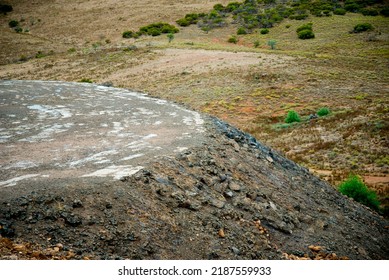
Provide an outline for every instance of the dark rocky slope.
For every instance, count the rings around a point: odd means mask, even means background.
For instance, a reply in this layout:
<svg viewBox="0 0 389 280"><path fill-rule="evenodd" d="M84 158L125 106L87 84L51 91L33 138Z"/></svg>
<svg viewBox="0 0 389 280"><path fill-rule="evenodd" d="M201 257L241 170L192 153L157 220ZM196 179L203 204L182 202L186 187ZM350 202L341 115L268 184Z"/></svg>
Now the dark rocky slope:
<svg viewBox="0 0 389 280"><path fill-rule="evenodd" d="M334 188L311 174L304 168L286 159L274 151L258 143L255 139L216 119L208 118L207 123L207 142L179 154L162 158L132 176L116 181L89 178L81 180L53 181L38 189L22 192L2 190L0 200L0 233L17 243L30 242L41 248L50 248L39 254L24 255L20 258L35 258L54 257L112 259L116 258L145 259L280 259L298 256L330 258L345 257L352 259L389 259L389 222L372 211L337 192ZM1 251L4 255L0 258L9 258L16 250Z"/></svg>

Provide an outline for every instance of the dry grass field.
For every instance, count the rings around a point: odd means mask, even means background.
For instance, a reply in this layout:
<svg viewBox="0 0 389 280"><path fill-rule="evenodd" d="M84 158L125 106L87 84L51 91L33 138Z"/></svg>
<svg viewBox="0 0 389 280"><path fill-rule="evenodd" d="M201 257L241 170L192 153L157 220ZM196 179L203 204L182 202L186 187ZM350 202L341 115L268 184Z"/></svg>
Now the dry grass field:
<svg viewBox="0 0 389 280"><path fill-rule="evenodd" d="M364 176L366 183L378 192L384 204L388 204L389 186L389 77L388 73L389 45L389 18L380 17L368 17L357 14L316 18L311 16L303 21L285 20L271 29L268 34L239 35L237 44L227 43L228 38L236 32L237 27L233 25L205 32L195 26L180 28L173 41L169 43L165 35L157 37L143 36L138 39L122 39L122 31L135 30L144 25L161 21L173 24L187 13L209 12L216 3L226 4L231 1L192 0L188 1L100 0L81 0L75 1L57 0L9 1L15 11L0 17L0 79L22 79L80 81L85 78L97 83L111 82L114 86L132 89L181 103L191 108L217 116L252 134L259 140L282 152L289 158L312 169L335 185L345 178L350 172ZM312 40L298 40L295 29L305 22L312 22L316 37ZM286 125L284 121L287 111L293 109L301 115L303 122L293 125ZM369 22L376 28L372 32L356 34L349 33L357 23ZM332 114L309 122L308 116L323 107L329 108ZM8 27L8 22L13 19L18 20L26 32L17 33ZM271 50L267 44L269 40L276 40L276 50Z"/></svg>

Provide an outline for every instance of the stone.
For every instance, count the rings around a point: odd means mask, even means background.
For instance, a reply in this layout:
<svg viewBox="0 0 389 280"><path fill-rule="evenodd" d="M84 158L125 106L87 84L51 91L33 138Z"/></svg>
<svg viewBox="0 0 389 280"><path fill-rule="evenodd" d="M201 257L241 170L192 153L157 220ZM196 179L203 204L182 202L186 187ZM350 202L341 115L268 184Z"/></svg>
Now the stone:
<svg viewBox="0 0 389 280"><path fill-rule="evenodd" d="M229 188L233 191L237 191L237 192L241 190L241 186L238 184L234 182L230 182L229 184Z"/></svg>

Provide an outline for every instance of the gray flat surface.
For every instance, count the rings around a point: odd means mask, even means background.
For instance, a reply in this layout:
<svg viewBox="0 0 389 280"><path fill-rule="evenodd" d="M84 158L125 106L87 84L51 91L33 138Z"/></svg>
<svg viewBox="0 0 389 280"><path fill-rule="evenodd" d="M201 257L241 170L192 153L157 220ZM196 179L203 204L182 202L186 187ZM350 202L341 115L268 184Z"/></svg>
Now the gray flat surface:
<svg viewBox="0 0 389 280"><path fill-rule="evenodd" d="M204 137L203 119L199 113L185 109L175 104L123 89L80 83L29 81L0 81L0 189L36 180L89 177L107 177L116 179L133 174L142 168L149 161L161 156L182 151L202 141Z"/></svg>

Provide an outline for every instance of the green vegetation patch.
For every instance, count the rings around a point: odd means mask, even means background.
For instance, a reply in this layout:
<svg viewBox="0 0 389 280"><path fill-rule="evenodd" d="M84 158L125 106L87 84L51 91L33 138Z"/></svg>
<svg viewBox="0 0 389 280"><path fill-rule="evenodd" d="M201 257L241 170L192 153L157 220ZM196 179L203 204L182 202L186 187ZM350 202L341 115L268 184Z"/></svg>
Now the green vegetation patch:
<svg viewBox="0 0 389 280"><path fill-rule="evenodd" d="M367 187L361 180L358 176L354 175L350 175L347 179L338 186L340 192L345 195L352 198L356 201L365 205L375 210L379 210L379 206L380 204L374 191L368 189Z"/></svg>
<svg viewBox="0 0 389 280"><path fill-rule="evenodd" d="M158 23L153 23L142 27L136 32L129 30L130 31L125 31L122 33L122 37L125 38L138 38L143 35L156 36L158 36L162 34L171 34L178 33L179 29L176 27L167 23L160 22Z"/></svg>
<svg viewBox="0 0 389 280"><path fill-rule="evenodd" d="M301 120L300 116L299 115L296 111L292 110L290 110L290 112L289 110L285 119L285 123L289 123L300 122Z"/></svg>
<svg viewBox="0 0 389 280"><path fill-rule="evenodd" d="M353 33L359 33L372 30L375 28L369 23L360 23L362 24L358 24L354 26Z"/></svg>
<svg viewBox="0 0 389 280"><path fill-rule="evenodd" d="M317 112L317 115L321 117L325 116L330 114L330 110L326 107L322 107L324 108L320 108Z"/></svg>

